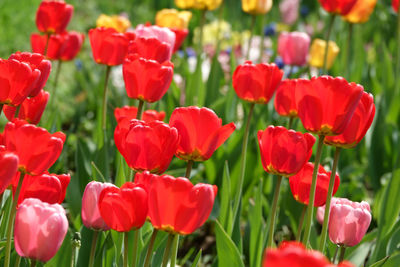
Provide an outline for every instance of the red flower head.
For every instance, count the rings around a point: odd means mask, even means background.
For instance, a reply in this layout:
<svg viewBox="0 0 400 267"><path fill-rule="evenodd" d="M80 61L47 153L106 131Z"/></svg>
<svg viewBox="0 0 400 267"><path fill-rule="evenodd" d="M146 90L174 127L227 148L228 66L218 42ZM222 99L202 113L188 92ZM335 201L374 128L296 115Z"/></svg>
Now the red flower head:
<svg viewBox="0 0 400 267"><path fill-rule="evenodd" d="M156 38L150 38L138 37L132 42L129 47L128 54L137 54L142 58L154 60L160 63L171 60L170 53L171 49L169 44L165 42L162 42Z"/></svg>
<svg viewBox="0 0 400 267"><path fill-rule="evenodd" d="M146 122L138 120L131 120L127 118L118 121L118 123L114 133L114 138L116 147L123 156L130 167L136 171L142 171L146 170L155 173L162 173L167 169L178 146L179 138L177 130L173 127L160 121L156 121Z"/></svg>
<svg viewBox="0 0 400 267"><path fill-rule="evenodd" d="M137 107L131 106L125 106L121 108L115 108L114 113L115 119L116 117L117 122L124 118L126 118L130 120L135 119L136 119L137 113ZM163 121L166 115L164 111L158 112L154 110L145 110L143 113L142 120L146 122L154 121L156 120Z"/></svg>
<svg viewBox="0 0 400 267"><path fill-rule="evenodd" d="M276 92L274 103L275 109L279 115L283 116L288 117L294 118L298 116L298 112L295 99L295 93L297 85L299 81L298 79L287 79L283 81L282 81Z"/></svg>
<svg viewBox="0 0 400 267"><path fill-rule="evenodd" d="M270 64L260 63L262 64L254 64L250 61L247 61L243 64L238 66L235 71L233 75L233 86L238 96L242 99L250 102L257 103L266 104L270 100L278 86L281 81L283 75L283 71L278 68L274 63Z"/></svg>
<svg viewBox="0 0 400 267"><path fill-rule="evenodd" d="M182 45L185 40L185 39L189 33L188 29L184 29L170 28L170 30L174 32L176 37L175 43L173 51L174 52L178 51L179 49Z"/></svg>
<svg viewBox="0 0 400 267"><path fill-rule="evenodd" d="M39 175L51 167L58 158L61 153L65 139L65 134L58 132L51 134L45 129L25 122L16 118L14 121L6 124L4 132L4 140L5 146L8 151L13 152L19 157L19 171L32 175Z"/></svg>
<svg viewBox="0 0 400 267"><path fill-rule="evenodd" d="M135 34L131 32L121 33L112 28L105 28L101 27L99 28L91 29L89 32L89 37L92 49L93 56L95 61L99 64L104 64L109 66L113 66L122 64L128 52L129 43L135 39Z"/></svg>
<svg viewBox="0 0 400 267"><path fill-rule="evenodd" d="M182 235L186 235L190 234L203 225L211 213L217 191L217 186L213 185L205 184L200 183L194 186L187 178L180 177L176 178L169 175L158 176L145 172L143 173L137 173L135 177L135 182L144 185L148 193L149 209L148 216L154 228L173 233L177 233Z"/></svg>
<svg viewBox="0 0 400 267"><path fill-rule="evenodd" d="M180 137L180 142L176 152L176 156L184 160L203 161L209 159L217 148L223 144L236 128L235 123L230 123L226 125L222 126L222 120L210 109L191 106L192 107L186 107L176 108L171 115L170 120L170 125L178 130Z"/></svg>
<svg viewBox="0 0 400 267"><path fill-rule="evenodd" d="M64 201L66 193L67 188L69 184L71 178L69 174L55 175L57 174L50 174L46 172L46 173L37 176L25 175L23 180L21 189L18 200L18 204L22 203L24 199L31 198L35 198L39 199L44 202L51 204L59 203L60 204ZM20 177L19 171L15 176L12 182L13 197L15 194Z"/></svg>
<svg viewBox="0 0 400 267"><path fill-rule="evenodd" d="M172 81L174 66L169 60L161 64L154 60L149 60L141 57L137 54L129 54L125 60L123 66L123 75L127 93L129 98L139 99L150 103L155 102L161 99L168 89Z"/></svg>
<svg viewBox="0 0 400 267"><path fill-rule="evenodd" d="M295 267L331 267L330 263L323 254L318 251L308 250L300 243L293 241L285 241L280 244L279 248L275 249L267 249L264 254L263 267L286 267L290 266Z"/></svg>
<svg viewBox="0 0 400 267"><path fill-rule="evenodd" d="M398 12L399 4L399 0L392 0L392 6L395 12Z"/></svg>
<svg viewBox="0 0 400 267"><path fill-rule="evenodd" d="M145 189L140 185L130 182L126 182L121 188L111 187L107 187L102 190L99 197L98 204L101 216L107 225L112 229L121 232L125 232L142 227L146 220L148 212L148 195Z"/></svg>
<svg viewBox="0 0 400 267"><path fill-rule="evenodd" d="M36 16L36 24L39 31L50 34L64 32L72 16L74 9L72 5L67 4L63 1L42 1L37 11Z"/></svg>
<svg viewBox="0 0 400 267"><path fill-rule="evenodd" d="M49 93L43 90L42 89L37 96L30 98L25 99L20 106L20 110L18 116L19 119L25 120L29 123L34 124L38 124L44 111L48 101ZM13 120L17 108L10 106L4 106L3 109L5 115L9 121Z"/></svg>
<svg viewBox="0 0 400 267"><path fill-rule="evenodd" d="M294 198L299 202L303 204L308 205L310 191L312 179L312 176L314 168L314 164L308 161L304 166L296 175L290 177L289 180L290 188ZM325 205L326 200L328 193L329 184L331 172L327 172L320 164L319 167L317 179L316 191L315 195L314 206L317 207ZM334 196L339 186L340 180L339 176L336 173L333 194Z"/></svg>
<svg viewBox="0 0 400 267"><path fill-rule="evenodd" d="M355 83L349 83L342 77L321 76L319 77L314 77L310 80L303 80L299 81L295 96L298 111L298 115L304 127L309 131L316 134L328 136L341 134L347 126L358 104L363 92L363 87Z"/></svg>
<svg viewBox="0 0 400 267"><path fill-rule="evenodd" d="M19 60L18 61L26 63L30 66L32 70L36 70L36 69L40 71L40 74L36 83L33 87L31 92L29 96L33 97L39 94L39 93L45 86L51 71L51 62L45 59L43 55L36 53L22 52L18 52L13 54L9 57L9 61L11 59Z"/></svg>
<svg viewBox="0 0 400 267"><path fill-rule="evenodd" d="M18 106L30 95L32 91L36 86L41 73L39 69L32 69L29 64L15 59L11 59L7 60L0 59L0 104L5 104L13 106Z"/></svg>
<svg viewBox="0 0 400 267"><path fill-rule="evenodd" d="M375 113L375 109L374 100L372 95L365 92L364 91L361 99L348 125L342 134L335 136L329 136L325 138L325 144L346 148L352 148L356 146L363 138L370 127L373 121Z"/></svg>
<svg viewBox="0 0 400 267"><path fill-rule="evenodd" d="M312 135L307 133L303 134L292 130L288 130L281 126L273 127L275 126L268 126L265 131L259 130L258 133L258 138L262 163L265 171L269 173L288 177L298 173L301 169L309 160L312 154L312 149L315 139Z"/></svg>
<svg viewBox="0 0 400 267"><path fill-rule="evenodd" d="M356 0L319 0L319 1L321 5L327 12L337 14L342 16L348 14L356 3L358 1Z"/></svg>
<svg viewBox="0 0 400 267"><path fill-rule="evenodd" d="M0 146L0 166L2 166L0 169L0 194L2 194L7 188L13 179L13 178L17 172L18 168L18 157L14 153L6 151L4 146Z"/></svg>

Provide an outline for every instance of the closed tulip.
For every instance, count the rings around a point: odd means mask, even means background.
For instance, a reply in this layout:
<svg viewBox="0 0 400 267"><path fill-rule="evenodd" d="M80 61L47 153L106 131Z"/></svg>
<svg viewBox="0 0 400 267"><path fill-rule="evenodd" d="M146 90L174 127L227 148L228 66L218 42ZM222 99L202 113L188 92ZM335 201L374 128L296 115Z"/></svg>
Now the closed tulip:
<svg viewBox="0 0 400 267"><path fill-rule="evenodd" d="M151 103L158 101L162 98L168 89L172 81L173 73L173 65L169 60L161 64L154 60L149 60L141 57L137 54L130 54L125 60L123 66L123 76L128 97L145 101Z"/></svg>
<svg viewBox="0 0 400 267"><path fill-rule="evenodd" d="M25 122L25 121L14 119L13 121L6 124L4 132L4 143L7 150L16 154L19 158L19 165L18 167L19 171L32 175L39 175L51 167L58 158L61 153L66 136L62 132L58 132L51 134L45 129Z"/></svg>
<svg viewBox="0 0 400 267"><path fill-rule="evenodd" d="M116 117L117 122L124 118L126 118L130 120L135 119L136 119L138 109L136 108L138 107L130 106L125 106L121 108L115 108L114 113L115 119ZM164 111L159 112L154 110L145 110L142 116L142 120L148 122L157 120L162 121L164 120L165 116L166 115Z"/></svg>
<svg viewBox="0 0 400 267"><path fill-rule="evenodd" d="M328 231L329 231L329 237L332 242L338 245L347 246L351 247L357 245L361 240L367 231L371 221L371 212L370 207L368 203L363 201L361 202L353 202L344 198L340 198L332 203L330 215Z"/></svg>
<svg viewBox="0 0 400 267"><path fill-rule="evenodd" d="M399 4L399 0L392 0L392 6L395 12L398 12Z"/></svg>
<svg viewBox="0 0 400 267"><path fill-rule="evenodd" d="M369 18L372 13L373 12L377 2L377 0L357 0L356 4L355 4L351 10L347 15L343 17L344 19L345 20L351 23L363 23L369 20Z"/></svg>
<svg viewBox="0 0 400 267"><path fill-rule="evenodd" d="M307 60L308 52L310 44L310 38L307 33L301 32L283 32L279 35L278 42L278 53L281 57L285 65L290 65L301 66L306 64Z"/></svg>
<svg viewBox="0 0 400 267"><path fill-rule="evenodd" d="M180 177L176 178L169 175L158 176L146 172L136 174L135 179L135 183L142 184L146 189L148 193L148 199L149 207L148 216L154 228L172 233L177 233L182 235L186 235L190 234L203 225L208 218L212 210L217 191L217 186L201 183L194 185L186 178Z"/></svg>
<svg viewBox="0 0 400 267"><path fill-rule="evenodd" d="M307 133L303 134L292 130L288 130L281 126L273 127L275 126L269 126L264 131L260 130L257 135L260 149L262 165L263 165L265 171L269 173L288 177L298 173L301 169L309 160L312 154L312 149L315 139L312 135Z"/></svg>
<svg viewBox="0 0 400 267"><path fill-rule="evenodd" d="M272 8L273 0L242 0L242 8L244 12L254 15L266 14Z"/></svg>
<svg viewBox="0 0 400 267"><path fill-rule="evenodd" d="M96 27L99 27L112 28L121 33L123 33L127 31L127 30L131 25L130 21L125 17L124 16L116 15L109 16L104 14L102 14L97 18L96 23Z"/></svg>
<svg viewBox="0 0 400 267"><path fill-rule="evenodd" d="M297 20L299 16L300 2L300 0L284 0L279 4L279 8L282 22L289 25L293 25Z"/></svg>
<svg viewBox="0 0 400 267"><path fill-rule="evenodd" d="M89 30L89 37L93 55L94 60L99 64L104 64L109 66L113 66L122 64L128 52L129 43L135 39L135 34L130 32L124 33L118 33L115 29L111 28L105 28L102 27Z"/></svg>
<svg viewBox="0 0 400 267"><path fill-rule="evenodd" d="M74 9L72 5L67 4L63 1L45 1L47 0L41 2L36 14L36 24L39 31L47 34L60 33L64 32L72 16Z"/></svg>
<svg viewBox="0 0 400 267"><path fill-rule="evenodd" d="M177 129L180 137L179 147L176 151L176 156L184 160L203 161L209 159L217 148L223 144L236 128L235 124L233 122L222 126L222 120L210 109L191 106L192 107L186 107L176 108L171 115L169 124Z"/></svg>
<svg viewBox="0 0 400 267"><path fill-rule="evenodd" d="M0 166L2 166L0 169L0 194L2 194L7 188L12 181L18 169L18 156L11 152L6 151L5 147L0 145Z"/></svg>
<svg viewBox="0 0 400 267"><path fill-rule="evenodd" d="M103 183L92 181L86 185L85 190L83 194L82 201L82 205L81 216L83 224L88 228L105 231L109 230L110 228L105 222L101 216L99 206L98 204L100 195L103 189L108 188L117 188L116 186L110 183Z"/></svg>
<svg viewBox="0 0 400 267"><path fill-rule="evenodd" d="M217 8L221 5L222 1L223 0L175 0L175 5L180 8L183 9L192 9L209 10L213 10Z"/></svg>
<svg viewBox="0 0 400 267"><path fill-rule="evenodd" d="M128 54L138 54L142 58L156 61L161 64L166 61L169 61L171 58L171 45L165 42L162 42L156 38L151 38L137 37L130 45L128 50Z"/></svg>
<svg viewBox="0 0 400 267"><path fill-rule="evenodd" d="M100 213L106 224L112 229L121 232L127 232L142 227L146 220L148 213L148 195L145 189L139 185L131 182L127 182L120 188L110 186L103 189L100 194L98 202Z"/></svg>
<svg viewBox="0 0 400 267"><path fill-rule="evenodd" d="M41 201L38 199L30 198L24 200L19 207L16 213L14 229L14 242L17 253L22 257L24 257L45 262L49 261L57 252L63 242L68 229L68 221L66 217L65 212L62 206L58 204L49 204Z"/></svg>
<svg viewBox="0 0 400 267"><path fill-rule="evenodd" d="M314 163L307 162L303 167L297 174L289 178L289 182L291 191L295 200L303 204L308 205L313 172L314 168ZM325 205L326 200L328 193L329 184L331 172L327 172L320 164L318 172L315 197L314 204L315 207L319 207ZM333 191L333 196L338 189L340 181L339 177L336 173Z"/></svg>
<svg viewBox="0 0 400 267"><path fill-rule="evenodd" d="M318 68L322 68L324 64L324 58L326 46L326 41L325 41L321 39L315 39L312 43L310 50L309 62L310 66ZM340 51L340 49L336 44L335 42L331 41L329 41L328 53L327 60L327 69L331 68L336 58Z"/></svg>
<svg viewBox="0 0 400 267"><path fill-rule="evenodd" d="M232 80L233 87L236 93L240 98L249 102L265 104L269 102L281 81L283 75L283 71L278 68L274 63L270 64L260 63L262 64L254 64L250 61L247 61L243 64L238 66L235 71L233 75Z"/></svg>
<svg viewBox="0 0 400 267"><path fill-rule="evenodd" d="M314 77L310 80L303 80L299 83L299 87L296 92L296 102L298 110L298 115L304 127L310 132L320 135L328 136L341 134L345 130L351 119L357 107L363 92L363 87L355 83L348 83L343 77L335 77L326 76Z"/></svg>
<svg viewBox="0 0 400 267"><path fill-rule="evenodd" d="M179 140L177 129L166 124L160 121L155 121L147 122L125 118L118 121L114 134L115 145L125 159L129 166L136 171L144 171L146 170L155 173L163 173L168 167L177 148Z"/></svg>
<svg viewBox="0 0 400 267"><path fill-rule="evenodd" d="M354 6L358 0L319 0L319 1L321 5L327 12L340 15L347 15L351 10Z"/></svg>
<svg viewBox="0 0 400 267"><path fill-rule="evenodd" d="M278 114L282 116L294 118L298 116L298 113L295 98L295 93L299 79L286 79L281 82L276 91L274 102L275 109Z"/></svg>

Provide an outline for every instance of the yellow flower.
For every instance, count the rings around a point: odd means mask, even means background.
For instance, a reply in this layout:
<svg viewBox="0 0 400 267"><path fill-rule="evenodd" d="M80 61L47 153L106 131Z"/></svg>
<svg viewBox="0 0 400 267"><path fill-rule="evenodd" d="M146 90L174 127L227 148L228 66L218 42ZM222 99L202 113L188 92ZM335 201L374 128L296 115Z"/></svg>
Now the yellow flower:
<svg viewBox="0 0 400 267"><path fill-rule="evenodd" d="M97 27L102 27L113 28L119 32L126 32L126 31L131 25L131 24L127 18L122 16L116 15L109 16L104 14L101 14L98 18L96 22Z"/></svg>
<svg viewBox="0 0 400 267"><path fill-rule="evenodd" d="M374 10L375 6L376 6L377 0L358 0L354 6L349 13L345 16L343 16L343 19L351 23L363 23L367 21Z"/></svg>
<svg viewBox="0 0 400 267"><path fill-rule="evenodd" d="M265 14L271 9L273 2L273 0L242 0L242 8L244 12L254 15Z"/></svg>
<svg viewBox="0 0 400 267"><path fill-rule="evenodd" d="M209 10L213 10L217 8L221 5L222 1L223 0L175 0L175 5L180 8L184 9L188 9L192 8L194 9Z"/></svg>
<svg viewBox="0 0 400 267"><path fill-rule="evenodd" d="M173 28L178 29L187 29L188 27L189 22L193 14L189 11L183 11L179 12L178 10L174 9L164 9L162 10L157 12L156 17L156 25L163 27Z"/></svg>
<svg viewBox="0 0 400 267"><path fill-rule="evenodd" d="M312 43L310 50L310 55L309 64L314 67L321 68L323 67L324 63L324 58L326 45L326 41L319 39L315 39ZM328 51L327 64L327 69L330 69L334 62L340 50L336 43L332 41L329 41Z"/></svg>

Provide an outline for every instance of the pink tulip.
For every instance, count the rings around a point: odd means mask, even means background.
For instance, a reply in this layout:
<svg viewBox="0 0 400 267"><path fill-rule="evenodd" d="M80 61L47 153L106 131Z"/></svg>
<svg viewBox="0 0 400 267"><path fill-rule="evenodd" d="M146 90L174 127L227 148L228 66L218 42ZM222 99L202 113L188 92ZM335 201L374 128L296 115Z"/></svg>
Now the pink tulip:
<svg viewBox="0 0 400 267"><path fill-rule="evenodd" d="M106 224L100 214L98 205L98 201L101 191L106 188L113 187L117 188L116 186L110 183L102 183L94 181L88 183L85 189L82 200L82 210L81 215L83 223L87 228L93 228L91 229L106 231L110 229Z"/></svg>
<svg viewBox="0 0 400 267"><path fill-rule="evenodd" d="M347 199L343 198L338 198L332 203L329 224L329 228L328 226L330 240L334 243L340 245L350 246L354 246L358 244L361 240L367 231L371 221L371 214L370 207L368 203L364 201L360 202L353 202Z"/></svg>
<svg viewBox="0 0 400 267"><path fill-rule="evenodd" d="M295 23L298 18L299 12L300 1L298 0L283 0L279 5L280 12L281 14L281 18L284 23L291 25Z"/></svg>
<svg viewBox="0 0 400 267"><path fill-rule="evenodd" d="M29 258L33 260L38 260L43 262L47 262L56 254L64 239L68 229L68 221L66 217L65 212L61 205L57 204L49 204L33 198L28 198L21 203L16 213L14 235L15 249L20 256Z"/></svg>
<svg viewBox="0 0 400 267"><path fill-rule="evenodd" d="M327 205L323 205L323 206L318 207L316 214L316 218L318 222L322 225L324 220L325 212L325 206ZM336 201L337 200L341 198L332 197L331 201L331 205L330 208L332 208L332 207Z"/></svg>
<svg viewBox="0 0 400 267"><path fill-rule="evenodd" d="M1 165L0 172L0 194L4 192L10 184L18 169L18 156L11 152L6 151L5 147L0 145L0 167Z"/></svg>
<svg viewBox="0 0 400 267"><path fill-rule="evenodd" d="M282 32L278 39L278 54L282 57L284 64L288 65L292 65L301 66L307 63L307 57L310 44L310 37L306 33L302 32Z"/></svg>

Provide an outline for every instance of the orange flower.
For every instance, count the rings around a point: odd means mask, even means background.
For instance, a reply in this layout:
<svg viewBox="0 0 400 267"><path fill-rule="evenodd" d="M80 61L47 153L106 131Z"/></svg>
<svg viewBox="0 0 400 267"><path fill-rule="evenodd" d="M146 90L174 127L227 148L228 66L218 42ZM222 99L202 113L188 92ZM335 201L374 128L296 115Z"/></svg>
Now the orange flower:
<svg viewBox="0 0 400 267"><path fill-rule="evenodd" d="M358 0L349 13L342 18L350 23L363 23L367 21L374 10L375 6L376 6L377 0Z"/></svg>

